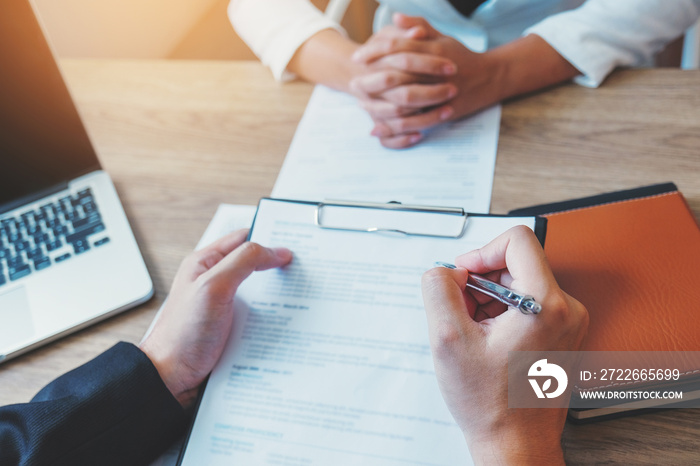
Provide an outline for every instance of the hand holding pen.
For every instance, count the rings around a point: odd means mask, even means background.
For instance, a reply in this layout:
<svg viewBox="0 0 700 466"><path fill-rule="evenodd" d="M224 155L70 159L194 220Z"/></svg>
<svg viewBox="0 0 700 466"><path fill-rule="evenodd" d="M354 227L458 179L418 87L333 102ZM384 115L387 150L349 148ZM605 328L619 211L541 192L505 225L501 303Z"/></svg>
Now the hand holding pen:
<svg viewBox="0 0 700 466"><path fill-rule="evenodd" d="M498 283L494 282L474 273L469 273L468 280L466 286L472 289L491 297L508 306L518 309L524 314L539 314L542 309L541 305L535 301L532 296L521 294ZM453 264L442 262L435 262L436 266L452 269L458 268Z"/></svg>
<svg viewBox="0 0 700 466"><path fill-rule="evenodd" d="M423 277L423 294L435 371L442 394L451 413L463 432L475 463L521 464L531 462L541 464L563 464L560 437L566 415L566 409L508 409L508 353L514 351L571 351L579 348L587 329L588 315L583 305L559 289L540 244L532 231L525 227L516 227L506 232L482 248L457 257L454 268L441 266L430 269ZM498 285L496 296L484 294L485 290L474 282L475 289L467 284L476 273ZM536 316L530 315L536 308L535 303L541 305L541 312ZM529 293L531 300L512 290ZM502 302L514 298L510 293L518 296L507 305ZM533 442L533 432L537 433L537 440ZM528 315L523 313L523 302ZM509 306L522 310L517 312Z"/></svg>

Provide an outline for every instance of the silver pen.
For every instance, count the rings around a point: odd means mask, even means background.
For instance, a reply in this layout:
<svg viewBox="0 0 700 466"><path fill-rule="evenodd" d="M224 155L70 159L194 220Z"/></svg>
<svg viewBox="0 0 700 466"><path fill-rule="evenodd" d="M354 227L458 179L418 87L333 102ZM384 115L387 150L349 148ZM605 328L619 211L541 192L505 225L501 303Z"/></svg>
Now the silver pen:
<svg viewBox="0 0 700 466"><path fill-rule="evenodd" d="M532 296L528 295L522 295L504 286L494 282L476 274L470 273L467 283L468 287L487 295L511 307L517 308L524 314L537 314L541 312L542 308L540 304L536 302ZM458 268L453 264L441 262L435 262L435 266L444 267L450 269Z"/></svg>

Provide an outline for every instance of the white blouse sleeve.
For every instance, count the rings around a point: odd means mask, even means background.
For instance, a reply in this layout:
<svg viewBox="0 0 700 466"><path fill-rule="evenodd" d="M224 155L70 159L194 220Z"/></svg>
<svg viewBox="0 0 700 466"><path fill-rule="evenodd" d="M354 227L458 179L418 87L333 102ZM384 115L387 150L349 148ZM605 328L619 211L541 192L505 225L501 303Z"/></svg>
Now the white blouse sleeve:
<svg viewBox="0 0 700 466"><path fill-rule="evenodd" d="M670 41L678 37L700 17L700 0L588 0L578 8L551 16L525 30L524 34L535 34L541 37L583 74L574 80L584 86L597 87L616 66L642 66L652 64L654 55Z"/></svg>
<svg viewBox="0 0 700 466"><path fill-rule="evenodd" d="M269 67L276 79L281 80L293 79L294 75L285 69L298 48L310 37L321 30L332 28L346 34L340 25L328 18L307 0L231 0L228 7L229 18L234 28L240 36L265 65Z"/></svg>

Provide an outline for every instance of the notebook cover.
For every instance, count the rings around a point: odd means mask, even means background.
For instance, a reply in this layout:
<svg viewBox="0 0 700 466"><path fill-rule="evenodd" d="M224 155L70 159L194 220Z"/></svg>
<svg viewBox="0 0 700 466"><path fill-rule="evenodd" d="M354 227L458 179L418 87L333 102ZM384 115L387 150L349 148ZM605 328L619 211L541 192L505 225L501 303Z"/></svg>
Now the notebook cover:
<svg viewBox="0 0 700 466"><path fill-rule="evenodd" d="M686 201L673 183L660 185L514 211L510 215L544 215L548 220L545 250L560 287L587 306L590 317L589 330L584 349L591 351L700 351L700 229Z"/></svg>
<svg viewBox="0 0 700 466"><path fill-rule="evenodd" d="M589 312L590 324L583 351L700 351L700 229L686 201L673 183L658 185L512 211L511 215L542 215L548 219L545 250L557 280L562 289L583 303ZM693 362L687 361L679 368L686 377L698 372ZM578 389L596 389L600 381L577 385Z"/></svg>

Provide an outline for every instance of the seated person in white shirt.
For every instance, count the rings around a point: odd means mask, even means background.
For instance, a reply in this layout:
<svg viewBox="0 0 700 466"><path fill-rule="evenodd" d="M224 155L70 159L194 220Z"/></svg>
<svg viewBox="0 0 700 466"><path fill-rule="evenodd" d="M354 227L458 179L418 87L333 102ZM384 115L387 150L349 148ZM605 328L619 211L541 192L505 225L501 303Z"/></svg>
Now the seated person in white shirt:
<svg viewBox="0 0 700 466"><path fill-rule="evenodd" d="M616 66L651 66L655 54L669 42L682 34L700 15L700 0L381 0L374 21L375 34L363 46L350 40L339 25L326 17L306 0L232 0L229 6L229 16L235 29L279 80L286 80L296 76L356 95L376 123L372 132L387 147L400 148L420 142L424 130L445 121L463 117L507 98L573 79L581 85L597 87Z"/></svg>

